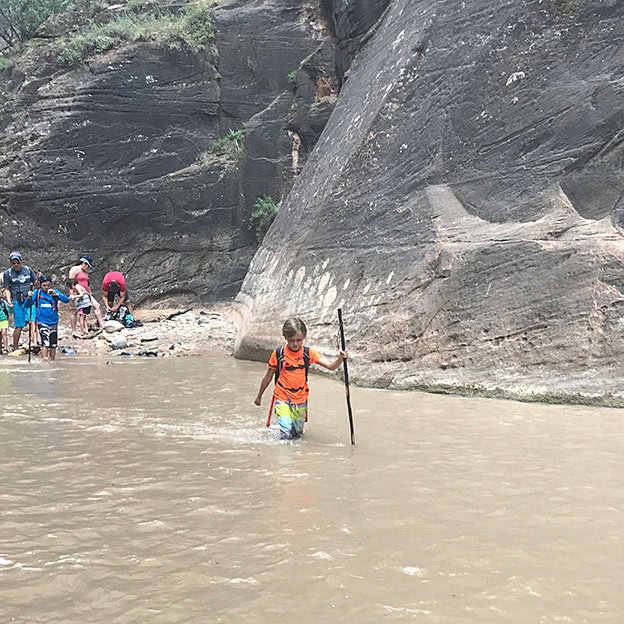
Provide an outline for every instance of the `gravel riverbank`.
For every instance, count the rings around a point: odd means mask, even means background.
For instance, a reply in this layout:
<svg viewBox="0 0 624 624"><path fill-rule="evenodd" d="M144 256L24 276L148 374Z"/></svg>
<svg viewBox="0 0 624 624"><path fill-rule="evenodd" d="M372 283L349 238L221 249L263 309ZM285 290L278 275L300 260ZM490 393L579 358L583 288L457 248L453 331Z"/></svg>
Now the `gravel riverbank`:
<svg viewBox="0 0 624 624"><path fill-rule="evenodd" d="M142 327L126 328L114 332L98 331L96 323L90 323L90 333L88 338L77 338L72 335L67 314L62 314L59 326L59 340L57 357L62 358L77 354L82 355L113 357L174 357L196 355L210 352L215 353L232 354L237 333L235 309L228 307L223 307L218 309L140 310L136 317L142 321ZM22 335L21 349L11 355L18 357L27 355L26 332ZM9 328L9 345L12 337L12 328Z"/></svg>

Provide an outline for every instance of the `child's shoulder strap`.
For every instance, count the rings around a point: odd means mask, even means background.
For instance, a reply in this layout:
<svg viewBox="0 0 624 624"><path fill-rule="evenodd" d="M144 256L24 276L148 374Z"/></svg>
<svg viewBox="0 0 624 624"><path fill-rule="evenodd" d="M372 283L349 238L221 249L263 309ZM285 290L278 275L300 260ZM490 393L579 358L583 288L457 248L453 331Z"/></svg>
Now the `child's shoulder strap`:
<svg viewBox="0 0 624 624"><path fill-rule="evenodd" d="M277 361L275 376L275 383L277 384L278 379L280 375L284 360L284 347L282 346L275 350Z"/></svg>
<svg viewBox="0 0 624 624"><path fill-rule="evenodd" d="M303 347L304 355L304 362L305 368L306 382L308 378L308 374L310 363L310 358L309 347L305 346Z"/></svg>

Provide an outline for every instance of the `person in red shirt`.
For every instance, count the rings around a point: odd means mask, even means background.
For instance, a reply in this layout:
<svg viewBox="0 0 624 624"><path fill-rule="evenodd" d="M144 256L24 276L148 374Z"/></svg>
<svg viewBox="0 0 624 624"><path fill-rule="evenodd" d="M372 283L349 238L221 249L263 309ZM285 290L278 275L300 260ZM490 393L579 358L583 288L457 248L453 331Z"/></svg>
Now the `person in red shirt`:
<svg viewBox="0 0 624 624"><path fill-rule="evenodd" d="M117 271L107 272L102 283L102 299L108 314L115 314L121 305L125 305L130 313L133 314L129 294L123 274ZM119 301L115 302L115 297L119 297Z"/></svg>
<svg viewBox="0 0 624 624"><path fill-rule="evenodd" d="M291 318L284 323L282 332L287 344L283 347L272 352L268 364L268 369L261 382L258 393L254 401L255 405L260 406L263 393L275 377L276 381L267 427L273 412L277 416L281 439L290 440L301 436L307 417L307 407L309 391L307 380L307 370L310 364L317 364L331 371L335 371L348 356L347 351L341 351L335 360L330 361L320 356L318 352L303 346L308 330L300 318Z"/></svg>

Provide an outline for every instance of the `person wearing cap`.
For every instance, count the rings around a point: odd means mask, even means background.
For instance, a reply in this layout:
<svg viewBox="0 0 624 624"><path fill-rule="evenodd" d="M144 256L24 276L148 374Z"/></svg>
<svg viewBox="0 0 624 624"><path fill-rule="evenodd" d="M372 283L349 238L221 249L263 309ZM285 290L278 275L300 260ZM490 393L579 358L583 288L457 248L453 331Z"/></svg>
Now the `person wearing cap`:
<svg viewBox="0 0 624 624"><path fill-rule="evenodd" d="M13 309L14 318L13 351L18 350L21 333L27 322L32 335L32 341L36 346L37 342L35 323L35 313L34 306L27 304L28 293L39 285L37 275L31 267L22 264L22 256L18 251L12 251L9 256L11 268L3 272L3 284L5 296L8 305Z"/></svg>
<svg viewBox="0 0 624 624"><path fill-rule="evenodd" d="M89 281L89 270L95 267L91 256L87 254L83 254L76 265L70 268L68 278L77 280L78 284L84 288L90 296L92 308L100 328L104 326L104 321L102 315L101 307L95 296L91 293ZM78 317L78 308L73 308L70 318L70 322L72 333L76 332Z"/></svg>
<svg viewBox="0 0 624 624"><path fill-rule="evenodd" d="M129 294L123 274L117 271L107 272L103 280L102 287L102 298L106 308L107 314L114 315L121 305L125 305L130 313L133 314ZM115 299L118 295L119 301L115 304Z"/></svg>
<svg viewBox="0 0 624 624"><path fill-rule="evenodd" d="M56 289L51 289L51 279L48 275L44 274L39 277L40 287L28 293L30 302L36 307L36 314L37 326L41 339L41 351L42 361L54 361L58 342L58 324L59 320L58 307L59 300L65 303L71 301L68 297Z"/></svg>

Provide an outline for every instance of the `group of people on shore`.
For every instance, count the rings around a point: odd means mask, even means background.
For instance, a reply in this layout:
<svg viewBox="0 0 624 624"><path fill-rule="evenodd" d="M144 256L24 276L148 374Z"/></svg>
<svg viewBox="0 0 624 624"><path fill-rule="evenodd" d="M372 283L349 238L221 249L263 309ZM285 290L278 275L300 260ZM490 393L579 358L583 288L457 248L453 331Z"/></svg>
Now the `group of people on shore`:
<svg viewBox="0 0 624 624"><path fill-rule="evenodd" d="M84 338L89 336L87 317L93 311L99 330L103 328L105 320L115 318L123 308L132 319L133 311L125 279L121 271L106 272L102 285L102 301L106 313L102 315L102 307L91 291L89 273L94 267L93 258L87 254L82 255L77 263L70 268L68 277L65 283L68 290L67 296L57 288L52 288L52 279L48 274L42 273L22 263L22 257L19 251L12 251L9 255L11 267L2 274L2 292L0 296L0 353L9 351L8 331L10 314L13 313L13 326L12 351L18 351L23 328L28 327L29 337L29 348L41 346L41 354L44 361L55 359L58 340L59 302L70 304L70 323L73 337Z"/></svg>

